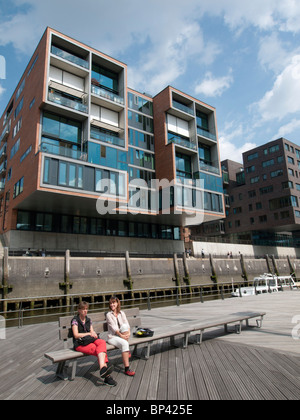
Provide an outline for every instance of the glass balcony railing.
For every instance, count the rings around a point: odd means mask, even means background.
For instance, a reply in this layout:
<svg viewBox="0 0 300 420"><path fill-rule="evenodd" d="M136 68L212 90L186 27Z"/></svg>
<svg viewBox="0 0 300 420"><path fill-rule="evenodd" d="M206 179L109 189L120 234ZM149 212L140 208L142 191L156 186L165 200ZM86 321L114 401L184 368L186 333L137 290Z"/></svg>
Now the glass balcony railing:
<svg viewBox="0 0 300 420"><path fill-rule="evenodd" d="M88 113L88 106L74 99L69 98L57 91L49 91L48 98L48 100L55 103L84 113Z"/></svg>
<svg viewBox="0 0 300 420"><path fill-rule="evenodd" d="M6 124L0 136L0 144L4 138L5 139L8 135L10 131L11 125L11 120L9 120Z"/></svg>
<svg viewBox="0 0 300 420"><path fill-rule="evenodd" d="M197 150L197 145L192 143L188 140L186 140L179 136L173 135L175 136L169 136L168 138L168 142L170 143L174 143L181 146L194 150Z"/></svg>
<svg viewBox="0 0 300 420"><path fill-rule="evenodd" d="M112 134L111 132L107 133L103 131L100 131L99 129L92 126L91 129L91 139L102 141L111 144L122 147L125 147L125 140L117 136Z"/></svg>
<svg viewBox="0 0 300 420"><path fill-rule="evenodd" d="M48 140L43 139L40 146L40 151L44 153L47 153L59 156L85 161L87 160L87 154L82 152L79 149L77 145L71 145L66 143L60 142L54 140L46 139Z"/></svg>
<svg viewBox="0 0 300 420"><path fill-rule="evenodd" d="M77 56L65 51L58 47L52 45L51 49L51 53L70 62L71 62L86 69L89 69L89 62Z"/></svg>
<svg viewBox="0 0 300 420"><path fill-rule="evenodd" d="M102 87L97 86L93 84L91 86L91 92L96 95L112 101L119 104L124 105L124 98Z"/></svg>
<svg viewBox="0 0 300 420"><path fill-rule="evenodd" d="M194 116L194 110L186 105L176 101L177 100L173 100L172 103L173 107L178 109L189 114Z"/></svg>
<svg viewBox="0 0 300 420"><path fill-rule="evenodd" d="M212 173L216 174L220 174L219 167L211 165L213 164L207 161L201 160L199 162L200 166L200 170L203 170Z"/></svg>
<svg viewBox="0 0 300 420"><path fill-rule="evenodd" d="M7 167L7 160L5 160L0 166L0 176L1 176L5 175Z"/></svg>
<svg viewBox="0 0 300 420"><path fill-rule="evenodd" d="M215 141L217 140L216 135L211 133L208 131L204 130L197 126L197 134L204 137L208 138Z"/></svg>

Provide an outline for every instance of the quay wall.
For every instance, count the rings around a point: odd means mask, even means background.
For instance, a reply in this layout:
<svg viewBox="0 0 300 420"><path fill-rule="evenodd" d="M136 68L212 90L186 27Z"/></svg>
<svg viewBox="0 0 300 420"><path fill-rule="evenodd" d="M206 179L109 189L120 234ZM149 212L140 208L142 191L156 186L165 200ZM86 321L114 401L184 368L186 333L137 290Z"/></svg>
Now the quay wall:
<svg viewBox="0 0 300 420"><path fill-rule="evenodd" d="M171 290L177 285L181 286L214 285L225 283L241 283L251 281L258 275L269 272L289 275L294 271L297 278L300 279L300 259L290 259L289 257L277 259L267 257L259 259L243 258L222 258L218 259L211 256L207 258L188 258L183 254L160 258L138 258L127 253L122 257L72 257L68 250L64 256L58 257L20 257L8 256L8 252L4 252L3 261L0 265L0 288L3 299L13 299L43 296L58 296L68 294L72 294L80 296L89 296L107 292L154 289L162 288Z"/></svg>

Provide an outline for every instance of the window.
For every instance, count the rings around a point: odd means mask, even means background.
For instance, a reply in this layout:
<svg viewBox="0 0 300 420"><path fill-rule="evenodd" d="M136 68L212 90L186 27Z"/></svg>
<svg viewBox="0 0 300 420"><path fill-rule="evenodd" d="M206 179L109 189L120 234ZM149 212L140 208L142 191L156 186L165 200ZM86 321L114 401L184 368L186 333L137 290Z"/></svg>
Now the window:
<svg viewBox="0 0 300 420"><path fill-rule="evenodd" d="M21 128L22 126L22 116L18 121L13 130L13 132L12 137L14 138Z"/></svg>
<svg viewBox="0 0 300 420"><path fill-rule="evenodd" d="M293 164L294 166L294 159L292 157L288 156L288 162L289 164Z"/></svg>
<svg viewBox="0 0 300 420"><path fill-rule="evenodd" d="M29 76L35 65L38 58L38 53L34 60L27 74L27 78Z"/></svg>
<svg viewBox="0 0 300 420"><path fill-rule="evenodd" d="M34 97L30 103L29 108L31 109L33 106L35 102L35 98Z"/></svg>
<svg viewBox="0 0 300 420"><path fill-rule="evenodd" d="M191 157L183 154L177 153L176 156L176 173L179 178L183 178L192 179Z"/></svg>
<svg viewBox="0 0 300 420"><path fill-rule="evenodd" d="M253 153L247 156L247 160L250 161L255 159L258 158L258 152L254 152L256 153Z"/></svg>
<svg viewBox="0 0 300 420"><path fill-rule="evenodd" d="M24 97L22 97L22 98L17 106L15 110L14 117L16 119L20 112L23 106L23 101Z"/></svg>
<svg viewBox="0 0 300 420"><path fill-rule="evenodd" d="M203 130L208 131L209 131L208 119L208 115L201 112L197 110L196 113L197 127L198 127Z"/></svg>
<svg viewBox="0 0 300 420"><path fill-rule="evenodd" d="M10 157L11 160L15 154L16 154L19 149L20 145L20 138L19 138L14 145L11 150Z"/></svg>
<svg viewBox="0 0 300 420"><path fill-rule="evenodd" d="M270 173L271 177L272 178L276 177L281 176L283 175L283 171L281 168L280 170L274 171Z"/></svg>
<svg viewBox="0 0 300 420"><path fill-rule="evenodd" d="M16 95L16 99L17 101L20 96L25 86L25 77L21 84L18 90L17 91Z"/></svg>
<svg viewBox="0 0 300 420"><path fill-rule="evenodd" d="M43 116L43 135L49 136L49 137L62 140L67 141L74 143L81 144L81 127L82 127L80 122L45 112Z"/></svg>
<svg viewBox="0 0 300 420"><path fill-rule="evenodd" d="M31 151L32 150L32 146L30 146L21 157L20 160L21 163L28 155Z"/></svg>
<svg viewBox="0 0 300 420"><path fill-rule="evenodd" d="M260 178L261 177L258 176L250 178L250 182L251 184L258 183L260 179Z"/></svg>
<svg viewBox="0 0 300 420"><path fill-rule="evenodd" d="M269 186L261 188L260 189L260 193L261 195L273 192L273 185Z"/></svg>
<svg viewBox="0 0 300 420"><path fill-rule="evenodd" d="M109 194L125 196L125 175L121 173L114 172L102 169L97 169L95 172L95 191L103 193L106 192ZM105 185L104 189L100 182L105 180L108 182ZM108 186L108 191L106 191L106 186Z"/></svg>
<svg viewBox="0 0 300 420"><path fill-rule="evenodd" d="M262 223L266 223L267 221L267 215L262 215L264 216L259 216L259 222Z"/></svg>
<svg viewBox="0 0 300 420"><path fill-rule="evenodd" d="M250 190L252 191L248 191L248 194L249 198L252 198L256 196L256 191L254 190Z"/></svg>
<svg viewBox="0 0 300 420"><path fill-rule="evenodd" d="M81 166L70 163L60 161L59 163L59 167L58 184L62 186L65 186L73 188L79 188L79 189L83 188L83 167Z"/></svg>
<svg viewBox="0 0 300 420"><path fill-rule="evenodd" d="M118 83L118 74L99 66L93 63L92 68L92 84L93 84L111 92L118 95L119 94Z"/></svg>
<svg viewBox="0 0 300 420"><path fill-rule="evenodd" d="M246 168L246 173L250 173L255 172L255 165L253 165L251 166Z"/></svg>
<svg viewBox="0 0 300 420"><path fill-rule="evenodd" d="M262 167L264 168L269 166L274 165L275 161L274 163L274 159L270 159L272 160L265 161L262 163Z"/></svg>
<svg viewBox="0 0 300 420"><path fill-rule="evenodd" d="M13 198L15 198L23 192L24 181L24 177L22 177L14 186L14 191Z"/></svg>
<svg viewBox="0 0 300 420"><path fill-rule="evenodd" d="M270 147L269 148L269 153L273 153L277 151L279 151L279 145L278 144Z"/></svg>

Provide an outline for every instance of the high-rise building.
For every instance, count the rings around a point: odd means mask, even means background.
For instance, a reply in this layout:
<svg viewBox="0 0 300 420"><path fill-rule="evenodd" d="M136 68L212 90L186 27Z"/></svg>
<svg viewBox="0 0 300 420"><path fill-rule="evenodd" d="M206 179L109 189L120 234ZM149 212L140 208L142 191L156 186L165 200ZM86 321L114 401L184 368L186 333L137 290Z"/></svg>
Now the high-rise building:
<svg viewBox="0 0 300 420"><path fill-rule="evenodd" d="M226 217L222 222L202 225L199 234L217 236L234 243L248 243L256 245L275 246L300 246L300 146L284 138L280 138L248 151L243 154L243 165L229 160L222 161ZM222 223L222 231L218 228Z"/></svg>
<svg viewBox="0 0 300 420"><path fill-rule="evenodd" d="M3 240L11 249L35 248L89 250L112 250L111 237L128 238L126 246L131 250L131 241L137 238L181 241L180 228L185 225L224 217L223 196L215 108L169 86L155 96L137 92L127 86L127 65L52 29L47 27L1 118L0 155L0 227ZM152 241L149 250L154 250L156 243Z"/></svg>

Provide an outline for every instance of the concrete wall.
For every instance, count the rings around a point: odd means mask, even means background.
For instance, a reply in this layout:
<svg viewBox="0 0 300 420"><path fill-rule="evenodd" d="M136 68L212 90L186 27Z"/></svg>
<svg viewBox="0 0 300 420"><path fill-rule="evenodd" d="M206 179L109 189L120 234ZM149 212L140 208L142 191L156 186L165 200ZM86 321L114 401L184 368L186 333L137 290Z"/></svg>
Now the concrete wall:
<svg viewBox="0 0 300 420"><path fill-rule="evenodd" d="M226 243L202 242L193 242L192 245L193 255L196 257L201 257L201 252L203 248L206 256L210 254L214 256L225 256L232 251L233 256L238 256L239 253L249 257L262 257L266 255L274 255L277 259L277 257L281 257L285 258L288 256L300 259L300 248L276 247L266 247L251 245L242 245Z"/></svg>
<svg viewBox="0 0 300 420"><path fill-rule="evenodd" d="M179 285L185 285L188 271L191 285L214 285L212 277L215 272L217 279L217 283L240 283L244 281L242 265L240 259L186 258L186 271L183 257L171 258L135 258L130 256L126 261L126 256L119 258L79 258L69 257L67 253L65 257L10 257L4 256L0 268L1 284L13 287L8 293L2 291L3 296L11 299L44 296L52 296L63 295L66 291L65 286L68 280L72 285L68 293L78 295L91 295L99 293L123 291L129 290L129 285L123 280L127 280L130 271L133 289L151 289L160 288L171 289L176 285L175 281L176 275L175 267L178 267ZM244 265L249 282L261 274L268 272L268 267L266 259L250 259L244 258ZM290 275L288 259L284 259L276 260L277 267L280 275ZM291 260L292 268L296 270L297 278L300 278L300 260ZM271 259L269 259L270 269L274 271ZM65 274L69 272L69 277Z"/></svg>
<svg viewBox="0 0 300 420"><path fill-rule="evenodd" d="M184 253L184 241L174 240L145 239L139 238L117 237L72 234L37 232L17 231L11 231L2 236L5 246L9 247L10 251L17 251L21 250L25 251L29 248L36 250L44 248L49 255L52 252L64 252L68 249L72 252L98 252L123 253L127 250L132 253L145 254L155 254L153 255L180 253Z"/></svg>

